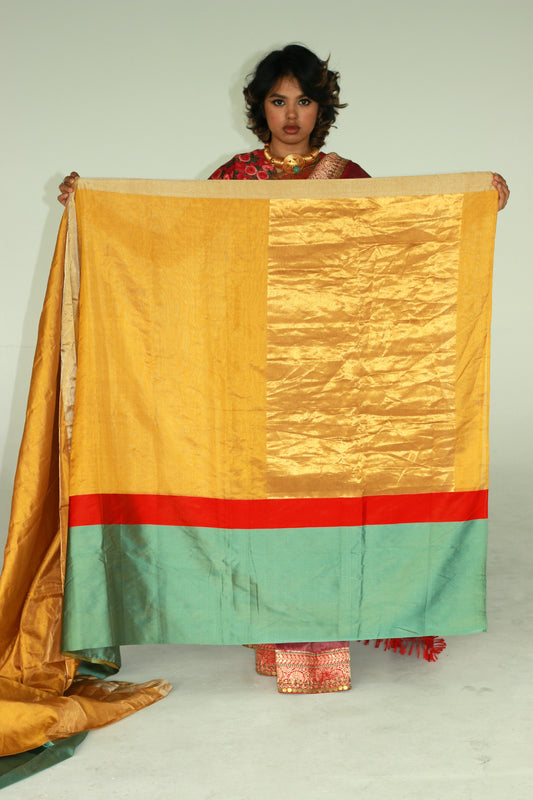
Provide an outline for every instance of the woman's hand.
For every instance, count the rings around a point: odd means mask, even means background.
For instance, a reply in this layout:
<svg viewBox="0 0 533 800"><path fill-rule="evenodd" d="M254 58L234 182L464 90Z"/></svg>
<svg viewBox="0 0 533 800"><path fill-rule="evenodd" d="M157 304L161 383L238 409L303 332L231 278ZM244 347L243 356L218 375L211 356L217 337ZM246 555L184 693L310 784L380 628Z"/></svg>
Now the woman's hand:
<svg viewBox="0 0 533 800"><path fill-rule="evenodd" d="M74 184L76 179L80 177L77 172L71 172L70 175L65 177L59 187L61 193L57 199L62 205L66 207L70 195L74 190Z"/></svg>
<svg viewBox="0 0 533 800"><path fill-rule="evenodd" d="M493 172L493 178L492 185L497 189L498 193L498 211L502 210L507 204L510 192L506 182L504 178L499 174Z"/></svg>

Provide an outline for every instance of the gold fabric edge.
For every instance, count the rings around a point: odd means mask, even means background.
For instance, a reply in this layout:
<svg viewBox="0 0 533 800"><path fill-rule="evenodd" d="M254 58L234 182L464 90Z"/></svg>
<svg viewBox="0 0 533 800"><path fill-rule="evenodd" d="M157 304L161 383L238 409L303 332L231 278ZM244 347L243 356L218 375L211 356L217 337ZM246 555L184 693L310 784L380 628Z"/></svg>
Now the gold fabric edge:
<svg viewBox="0 0 533 800"><path fill-rule="evenodd" d="M103 178L80 178L77 182L77 190L89 190L130 194L184 197L246 199L293 198L326 198L412 196L476 192L488 190L496 191L492 186L493 173L489 172L474 172L433 175L333 180L293 181L203 181Z"/></svg>
<svg viewBox="0 0 533 800"><path fill-rule="evenodd" d="M456 491L487 489L489 477L489 425L490 363L490 339L492 288L492 273L497 214L496 198L483 193L466 195L463 202L461 245L459 264L457 318L456 365L456 438L455 487ZM474 354L479 348L479 337L484 340L483 361L482 366Z"/></svg>
<svg viewBox="0 0 533 800"><path fill-rule="evenodd" d="M77 319L80 283L80 270L78 246L76 204L75 206L75 194L68 206L68 222L66 240L64 266L64 279L62 300L60 346L60 379L62 402L62 410L64 417L68 448L69 452L72 434L77 366Z"/></svg>
<svg viewBox="0 0 533 800"><path fill-rule="evenodd" d="M63 274L63 285L61 306L60 351L58 417L59 467L59 534L60 538L59 563L62 587L64 585L68 539L70 454L72 435L77 369L77 345L78 337L77 320L79 299L80 277L75 193L67 207L67 226L64 255ZM71 677L75 674L79 661L74 655L63 653L66 658L73 658L76 665Z"/></svg>

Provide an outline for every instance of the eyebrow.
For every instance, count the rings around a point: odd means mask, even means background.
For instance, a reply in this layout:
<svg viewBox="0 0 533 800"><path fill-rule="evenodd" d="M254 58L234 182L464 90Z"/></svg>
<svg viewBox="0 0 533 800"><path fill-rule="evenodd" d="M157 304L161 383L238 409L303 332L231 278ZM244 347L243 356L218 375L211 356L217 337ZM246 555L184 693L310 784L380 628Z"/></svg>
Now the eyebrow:
<svg viewBox="0 0 533 800"><path fill-rule="evenodd" d="M289 97L276 92L272 92L267 95L267 97L272 97L284 99L288 99L286 98ZM309 97L305 94L303 93L299 95L298 94L297 99L302 99L300 98Z"/></svg>

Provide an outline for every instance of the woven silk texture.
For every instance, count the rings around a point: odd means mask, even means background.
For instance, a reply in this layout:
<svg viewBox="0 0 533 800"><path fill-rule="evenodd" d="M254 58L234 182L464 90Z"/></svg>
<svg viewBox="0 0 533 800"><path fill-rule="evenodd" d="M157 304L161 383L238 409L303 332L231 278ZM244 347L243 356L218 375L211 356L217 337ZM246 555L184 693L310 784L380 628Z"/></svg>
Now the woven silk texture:
<svg viewBox="0 0 533 800"><path fill-rule="evenodd" d="M41 326L0 595L3 679L40 702L52 694L75 693L86 714L96 684L73 681L79 658L117 666L117 644L176 642L217 644L349 640L467 633L485 630L485 565L487 520L489 339L492 261L497 201L489 173L412 178L269 182L201 182L80 179L61 228ZM68 726L53 719L52 734L60 737L106 723L95 710L89 725L70 713ZM163 683L131 691L141 707L169 691ZM13 738L4 753L36 745L29 732L23 747ZM128 713L114 698L117 717Z"/></svg>

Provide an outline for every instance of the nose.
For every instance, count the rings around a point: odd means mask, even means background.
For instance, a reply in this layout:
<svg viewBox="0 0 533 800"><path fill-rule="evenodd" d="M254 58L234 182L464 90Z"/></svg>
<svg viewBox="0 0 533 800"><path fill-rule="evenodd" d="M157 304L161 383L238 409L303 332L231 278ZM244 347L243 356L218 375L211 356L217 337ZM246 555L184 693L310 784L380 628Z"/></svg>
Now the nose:
<svg viewBox="0 0 533 800"><path fill-rule="evenodd" d="M293 104L288 104L286 108L287 108L287 117L288 119L293 120L297 118L297 106Z"/></svg>

